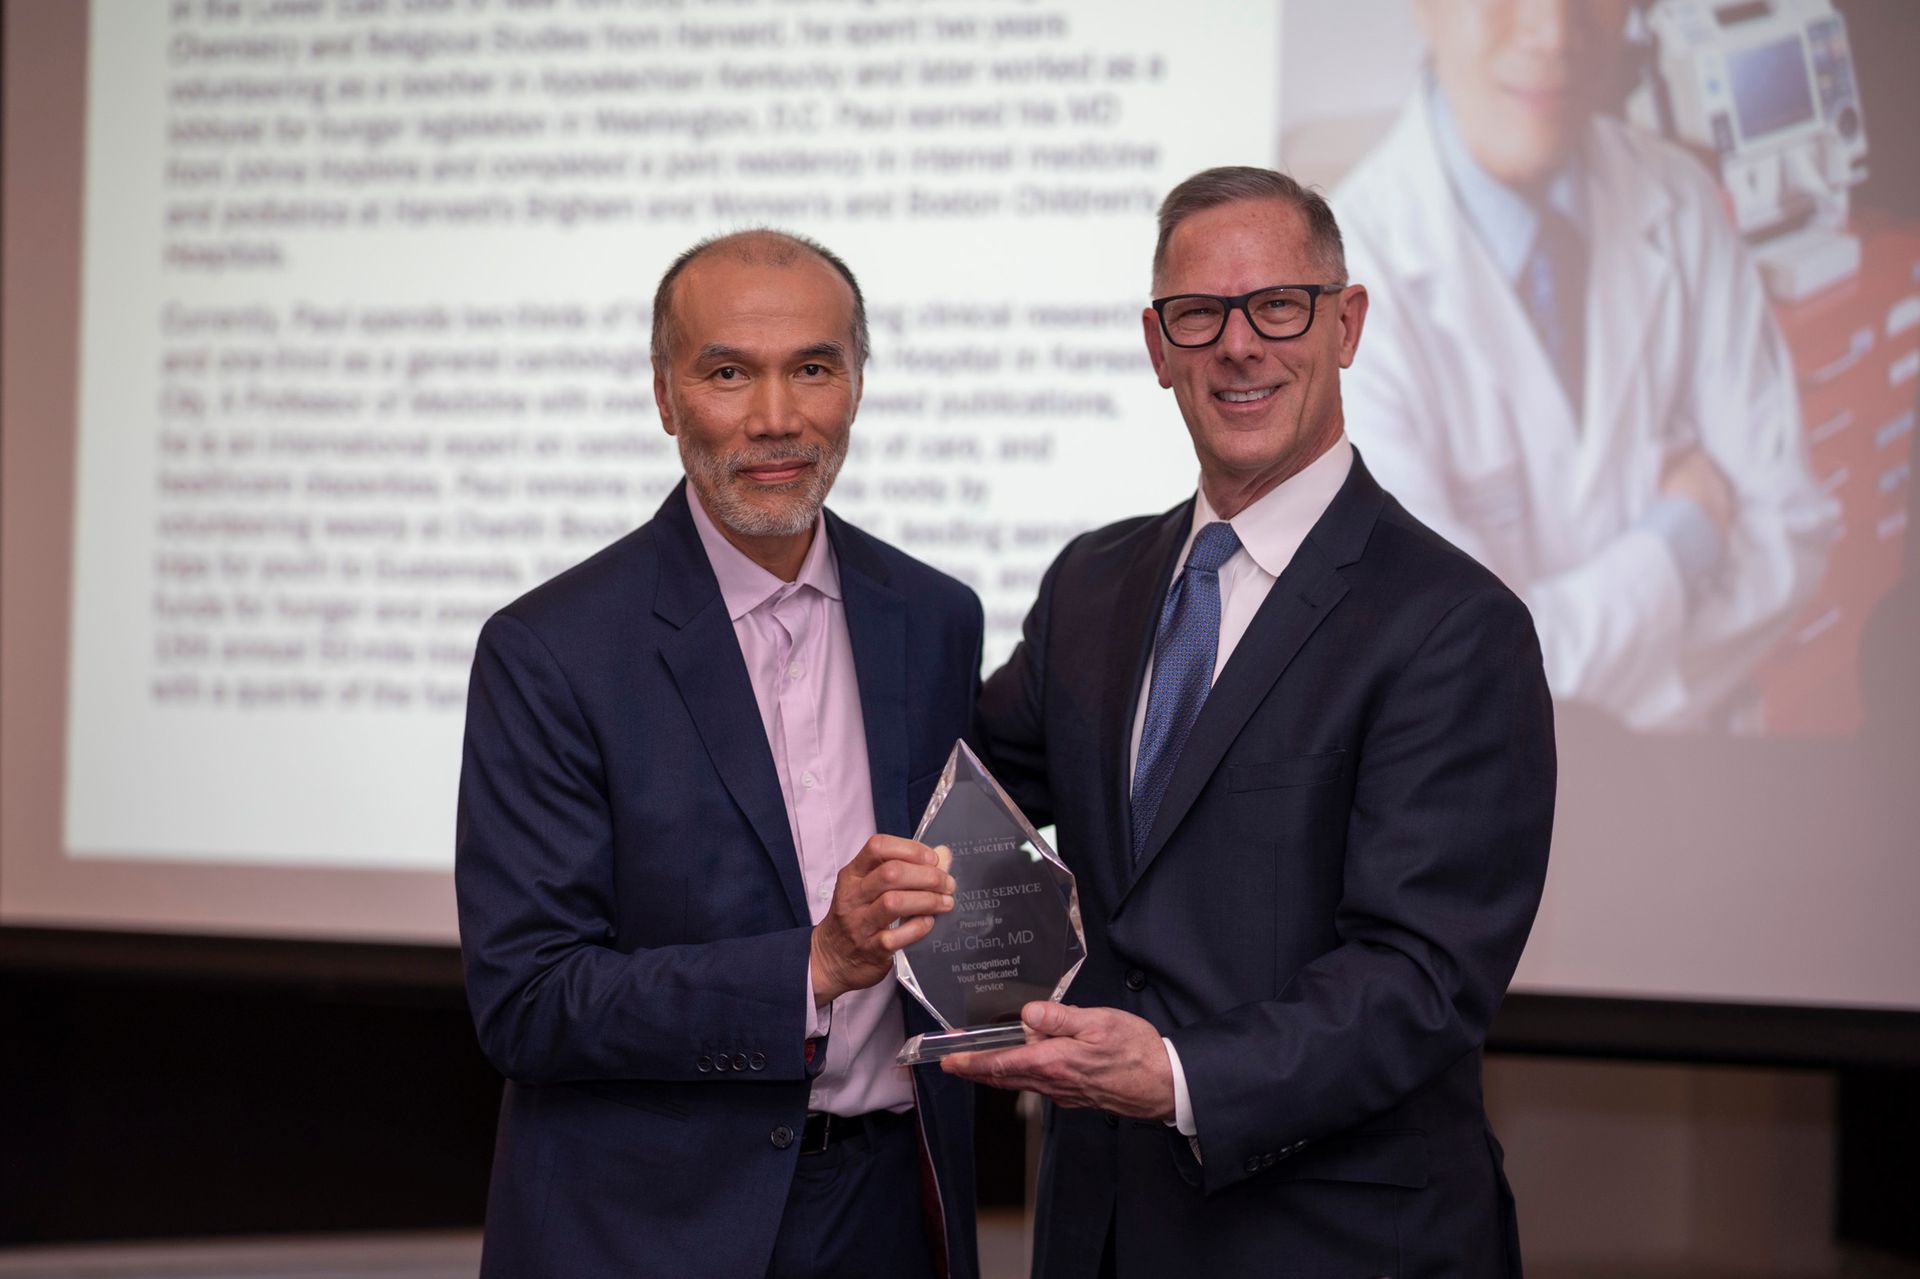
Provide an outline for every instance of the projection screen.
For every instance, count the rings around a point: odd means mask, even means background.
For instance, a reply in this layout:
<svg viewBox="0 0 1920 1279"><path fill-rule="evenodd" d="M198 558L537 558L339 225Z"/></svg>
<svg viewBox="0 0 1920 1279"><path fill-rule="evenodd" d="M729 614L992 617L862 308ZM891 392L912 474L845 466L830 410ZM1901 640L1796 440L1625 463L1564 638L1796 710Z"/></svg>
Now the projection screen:
<svg viewBox="0 0 1920 1279"><path fill-rule="evenodd" d="M102 0L14 4L6 8L2 921L9 924L372 940L452 941L452 826L467 665L488 613L646 519L680 475L653 401L647 343L653 282L678 250L711 233L769 224L813 235L849 259L869 299L875 346L836 511L972 584L986 604L988 669L1005 659L1045 565L1080 530L1184 500L1197 469L1171 395L1156 384L1140 338L1158 199L1180 178L1214 164L1279 165L1330 193L1374 308L1345 392L1349 438L1408 508L1503 576L1535 611L1558 704L1563 779L1550 885L1516 988L1548 992L1920 1009L1917 619L1910 462L1920 364L1920 158L1898 132L1920 103L1854 62L1876 32L1846 4L1596 4L1608 23L1556 88L1515 94L1490 60L1476 72L1466 6L1408 0L1063 4L1034 0ZM1583 96L1557 187L1587 247L1583 383L1556 381L1522 308L1526 266L1491 227L1483 153L1563 101Z"/></svg>

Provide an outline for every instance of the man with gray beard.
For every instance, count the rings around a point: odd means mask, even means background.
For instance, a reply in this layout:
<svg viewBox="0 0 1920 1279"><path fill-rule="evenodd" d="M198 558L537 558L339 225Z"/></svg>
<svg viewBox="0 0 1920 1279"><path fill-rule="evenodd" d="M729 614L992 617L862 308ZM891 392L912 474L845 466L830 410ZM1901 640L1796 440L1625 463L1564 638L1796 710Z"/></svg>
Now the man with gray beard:
<svg viewBox="0 0 1920 1279"><path fill-rule="evenodd" d="M981 660L982 612L973 592L824 511L860 399L868 330L859 286L842 260L803 237L755 230L696 244L666 271L655 299L654 396L688 475L646 525L502 610L482 630L470 688L456 850L456 884L468 994L482 1048L507 1079L489 1200L483 1275L971 1276L976 1274L970 1091L960 1079L892 1064L906 1035L935 1027L892 979L892 956L953 907L953 883L932 850L907 838L954 741L969 731Z"/></svg>

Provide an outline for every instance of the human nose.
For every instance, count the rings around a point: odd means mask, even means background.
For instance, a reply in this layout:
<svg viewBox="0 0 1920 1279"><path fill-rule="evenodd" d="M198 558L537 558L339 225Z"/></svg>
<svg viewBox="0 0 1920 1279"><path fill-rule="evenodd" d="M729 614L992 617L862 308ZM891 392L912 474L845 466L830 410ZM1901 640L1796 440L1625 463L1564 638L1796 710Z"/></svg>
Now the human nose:
<svg viewBox="0 0 1920 1279"><path fill-rule="evenodd" d="M1518 6L1517 20L1520 33L1532 49L1547 52L1565 52L1568 44L1570 18L1569 7L1571 0L1517 0Z"/></svg>
<svg viewBox="0 0 1920 1279"><path fill-rule="evenodd" d="M1256 358L1264 352L1264 340L1252 327L1244 305L1230 309L1226 316L1222 332L1215 346L1222 357L1231 360Z"/></svg>
<svg viewBox="0 0 1920 1279"><path fill-rule="evenodd" d="M784 378L763 378L755 387L746 424L747 435L756 438L771 438L795 435L800 432L801 422L798 403L792 388Z"/></svg>

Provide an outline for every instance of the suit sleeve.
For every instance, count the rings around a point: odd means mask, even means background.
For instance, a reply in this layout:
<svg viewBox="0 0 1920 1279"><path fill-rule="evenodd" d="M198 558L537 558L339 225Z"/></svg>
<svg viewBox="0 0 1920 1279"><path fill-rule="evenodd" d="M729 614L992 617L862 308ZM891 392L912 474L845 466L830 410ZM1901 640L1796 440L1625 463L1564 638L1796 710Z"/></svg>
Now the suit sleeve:
<svg viewBox="0 0 1920 1279"><path fill-rule="evenodd" d="M468 994L483 1052L505 1076L524 1082L621 1079L769 1082L805 1078L820 1067L806 1060L803 998L798 997L809 958L811 929L803 927L721 941L623 951L615 949L613 827L599 748L559 664L533 631L513 617L495 616L482 631L471 677L457 821L455 878ZM710 1057L719 1053L765 1060L760 1070L712 1071Z"/></svg>
<svg viewBox="0 0 1920 1279"><path fill-rule="evenodd" d="M962 633L967 639L963 649L971 656L967 671L967 700L968 712L965 739L982 760L990 760L985 738L985 729L981 711L982 678L981 671L984 661L985 618L983 606L977 594L970 588L965 588L965 604L961 611Z"/></svg>
<svg viewBox="0 0 1920 1279"><path fill-rule="evenodd" d="M1246 1005L1171 1032L1191 1092L1209 1194L1246 1177L1246 1161L1354 1127L1397 1104L1482 1043L1524 946L1542 891L1552 822L1555 770L1551 707L1531 622L1517 598L1490 587L1457 603L1434 627L1383 694L1359 744L1341 898L1334 921L1340 944L1300 971L1275 1000Z"/></svg>
<svg viewBox="0 0 1920 1279"><path fill-rule="evenodd" d="M1047 759L1044 720L1045 657L1054 586L1061 565L1074 548L1069 543L1044 575L1036 601L1023 621L1022 636L1007 662L983 683L976 722L977 742L992 773L1037 829L1055 822Z"/></svg>

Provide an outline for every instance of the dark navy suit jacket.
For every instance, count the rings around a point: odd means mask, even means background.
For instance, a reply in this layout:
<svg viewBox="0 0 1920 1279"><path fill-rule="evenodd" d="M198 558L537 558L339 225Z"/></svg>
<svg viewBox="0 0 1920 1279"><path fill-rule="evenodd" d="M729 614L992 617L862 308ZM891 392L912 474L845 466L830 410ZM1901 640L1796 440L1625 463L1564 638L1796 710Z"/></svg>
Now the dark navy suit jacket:
<svg viewBox="0 0 1920 1279"><path fill-rule="evenodd" d="M733 628L690 515L683 483L645 526L502 610L483 628L471 680L459 806L456 878L467 990L483 1051L507 1078L490 1191L483 1274L495 1276L763 1275L796 1164L810 1081L826 1054L804 1052L810 919L775 767ZM980 605L970 590L829 515L863 712L878 830L909 836L954 741L970 731L983 634ZM948 1269L957 1278L976 1274L970 1090L937 1070L914 1072L925 1181L937 1186ZM933 1026L904 995L911 1031Z"/></svg>
<svg viewBox="0 0 1920 1279"><path fill-rule="evenodd" d="M1217 680L1187 740L1138 864L1130 857L1128 743L1158 610L1192 517L1192 505L1096 531L1069 545L1047 574L1015 655L983 689L982 728L998 777L1037 824L1056 821L1061 855L1077 874L1090 954L1066 1002L1122 1008L1149 1020L1174 1042L1189 1084L1203 1160L1167 1125L1047 1107L1035 1268L1045 1279L1094 1275L1111 1221L1120 1275L1487 1276L1518 1273L1509 1194L1480 1097L1480 1046L1522 950L1543 886L1556 780L1551 709L1533 626L1524 605L1488 572L1421 526L1374 482L1356 455L1349 478L1272 589Z"/></svg>

